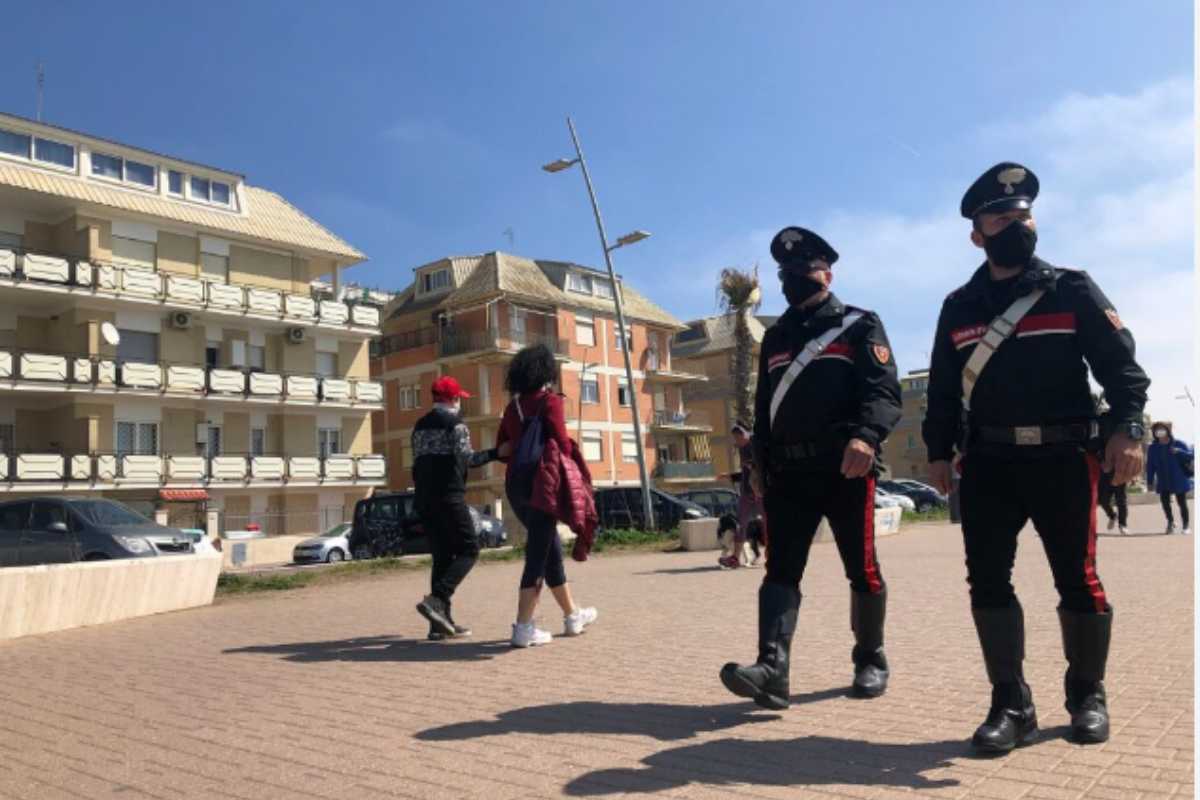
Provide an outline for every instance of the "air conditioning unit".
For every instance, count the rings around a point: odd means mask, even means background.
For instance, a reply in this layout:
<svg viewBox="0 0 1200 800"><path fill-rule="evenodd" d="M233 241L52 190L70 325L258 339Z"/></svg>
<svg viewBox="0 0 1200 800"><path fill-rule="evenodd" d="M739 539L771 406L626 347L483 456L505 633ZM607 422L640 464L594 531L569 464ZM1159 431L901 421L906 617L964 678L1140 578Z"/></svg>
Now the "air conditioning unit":
<svg viewBox="0 0 1200 800"><path fill-rule="evenodd" d="M287 328L287 341L292 344L298 344L304 342L306 338L306 332L304 328L300 327Z"/></svg>
<svg viewBox="0 0 1200 800"><path fill-rule="evenodd" d="M192 313L181 311L171 312L169 319L170 327L177 329L189 329L192 324Z"/></svg>

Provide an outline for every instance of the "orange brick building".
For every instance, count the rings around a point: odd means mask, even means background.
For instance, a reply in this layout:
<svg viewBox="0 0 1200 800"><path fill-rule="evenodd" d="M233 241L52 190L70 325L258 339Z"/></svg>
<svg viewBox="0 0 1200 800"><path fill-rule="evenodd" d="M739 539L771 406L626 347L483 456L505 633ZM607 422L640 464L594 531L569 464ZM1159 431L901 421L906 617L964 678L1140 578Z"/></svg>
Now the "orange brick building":
<svg viewBox="0 0 1200 800"><path fill-rule="evenodd" d="M605 272L565 262L534 260L499 252L443 259L414 269L416 279L389 307L383 335L372 350L371 376L385 385L385 409L373 413L374 450L387 456L391 489L412 487L410 438L413 425L430 407L430 384L440 375L452 375L475 396L463 402L463 414L476 448L493 446L501 415L509 399L504 389L504 374L512 355L527 344L546 343L559 357L569 434L580 443L597 486L637 484L636 443L610 282ZM652 483L666 491L713 480L708 420L684 408L682 387L706 376L672 371L670 341L685 325L633 289L620 284L634 368L634 382ZM479 505L503 501L503 464L492 464L469 475L468 502Z"/></svg>

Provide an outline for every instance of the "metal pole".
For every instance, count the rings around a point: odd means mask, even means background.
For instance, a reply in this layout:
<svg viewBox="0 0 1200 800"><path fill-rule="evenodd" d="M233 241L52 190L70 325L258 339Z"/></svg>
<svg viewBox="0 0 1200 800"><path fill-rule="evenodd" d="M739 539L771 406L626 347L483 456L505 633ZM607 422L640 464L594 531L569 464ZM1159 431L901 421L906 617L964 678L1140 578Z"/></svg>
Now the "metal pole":
<svg viewBox="0 0 1200 800"><path fill-rule="evenodd" d="M605 231L593 186L572 120L568 115L567 122L572 140L585 181L594 214L612 288L618 325L623 345L622 350L625 370L628 386L636 444L637 460L642 493L644 518L648 529L654 529L654 518L637 400L630 356L631 342L625 338L626 327L620 291L615 274Z"/></svg>

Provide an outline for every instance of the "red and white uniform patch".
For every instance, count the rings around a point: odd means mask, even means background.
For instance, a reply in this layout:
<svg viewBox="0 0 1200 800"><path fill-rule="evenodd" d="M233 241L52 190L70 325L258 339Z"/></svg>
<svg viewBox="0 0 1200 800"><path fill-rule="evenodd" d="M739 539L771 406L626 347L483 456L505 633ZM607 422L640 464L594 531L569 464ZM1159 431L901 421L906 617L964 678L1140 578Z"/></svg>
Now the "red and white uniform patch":
<svg viewBox="0 0 1200 800"><path fill-rule="evenodd" d="M1013 335L1017 338L1024 338L1032 336L1056 334L1073 335L1077 330L1076 316L1074 312L1060 312L1035 315L1028 315L1019 322ZM988 329L986 323L961 327L949 333L954 347L960 349L978 343Z"/></svg>

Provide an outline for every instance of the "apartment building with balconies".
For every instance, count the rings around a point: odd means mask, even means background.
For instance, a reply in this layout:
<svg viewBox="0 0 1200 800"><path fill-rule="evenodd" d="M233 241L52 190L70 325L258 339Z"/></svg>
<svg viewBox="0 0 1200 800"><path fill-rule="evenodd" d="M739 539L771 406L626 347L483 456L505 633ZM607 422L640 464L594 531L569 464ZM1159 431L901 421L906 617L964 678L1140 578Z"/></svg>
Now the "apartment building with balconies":
<svg viewBox="0 0 1200 800"><path fill-rule="evenodd" d="M705 377L675 369L669 345L672 335L684 327L677 319L623 282L614 288L606 273L567 262L534 260L500 252L444 259L415 268L415 280L388 309L384 336L376 343L371 365L372 377L385 384L385 409L374 413L375 451L387 454L390 485L398 490L411 486L410 430L431 405L430 384L440 375L453 375L474 397L464 400L463 413L477 448L493 446L501 415L509 399L504 389L505 371L513 355L526 344L545 343L559 358L569 433L580 443L596 486L636 484L639 480L630 398L636 392L648 465L654 483L666 490L713 479L708 440L711 425L704 415L690 410L683 401L682 387ZM489 504L503 499L503 464L494 464L470 474L469 501ZM623 338L615 319L613 291L621 291L628 330ZM633 387L627 385L621 348L629 345L634 371Z"/></svg>
<svg viewBox="0 0 1200 800"><path fill-rule="evenodd" d="M345 517L369 488L385 484L385 460L371 453L371 413L382 408L382 386L369 375L369 340L380 333L380 307L344 291L341 271L366 257L273 192L250 185L242 174L0 113L0 498L56 492L99 493L146 511L169 504L179 524L195 521L198 501L223 512L227 529L253 522L271 533L307 534Z"/></svg>
<svg viewBox="0 0 1200 800"><path fill-rule="evenodd" d="M900 378L902 407L902 418L882 445L883 459L892 477L924 480L928 473L927 452L921 430L927 409L927 398L929 369L912 370Z"/></svg>

